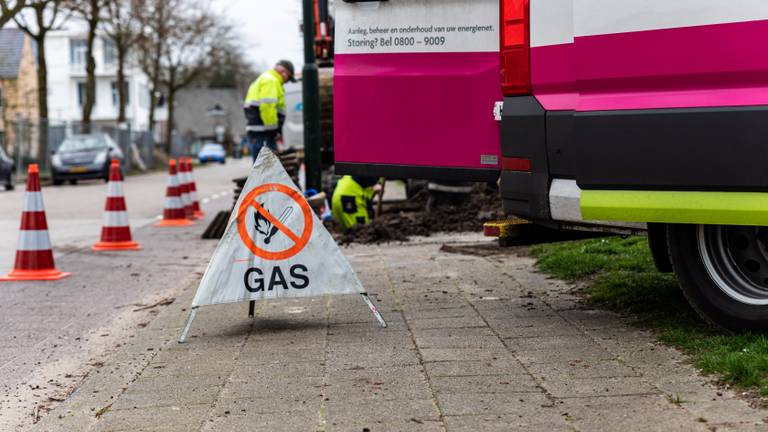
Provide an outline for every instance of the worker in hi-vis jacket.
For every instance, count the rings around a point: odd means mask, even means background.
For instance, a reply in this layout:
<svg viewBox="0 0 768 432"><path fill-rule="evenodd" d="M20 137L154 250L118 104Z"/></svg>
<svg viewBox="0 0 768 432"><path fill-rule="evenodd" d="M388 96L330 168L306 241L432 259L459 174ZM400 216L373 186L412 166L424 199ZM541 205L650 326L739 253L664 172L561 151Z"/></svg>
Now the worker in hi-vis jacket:
<svg viewBox="0 0 768 432"><path fill-rule="evenodd" d="M263 73L251 84L244 102L244 109L248 124L247 129L250 147L254 162L262 147L266 146L276 152L278 138L281 134L282 126L285 119L286 109L283 84L287 82L296 82L294 65L289 60L281 60L271 69Z"/></svg>

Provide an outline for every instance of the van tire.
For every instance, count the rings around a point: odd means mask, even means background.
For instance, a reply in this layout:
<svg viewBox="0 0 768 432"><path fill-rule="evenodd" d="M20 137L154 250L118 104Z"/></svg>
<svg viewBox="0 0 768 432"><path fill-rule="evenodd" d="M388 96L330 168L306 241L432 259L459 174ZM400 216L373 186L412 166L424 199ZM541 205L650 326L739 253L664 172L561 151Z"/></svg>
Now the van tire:
<svg viewBox="0 0 768 432"><path fill-rule="evenodd" d="M695 311L706 321L720 328L732 331L768 331L768 253L768 229L763 227L745 227L714 225L692 225L670 224L667 229L669 253L675 273L685 296Z"/></svg>

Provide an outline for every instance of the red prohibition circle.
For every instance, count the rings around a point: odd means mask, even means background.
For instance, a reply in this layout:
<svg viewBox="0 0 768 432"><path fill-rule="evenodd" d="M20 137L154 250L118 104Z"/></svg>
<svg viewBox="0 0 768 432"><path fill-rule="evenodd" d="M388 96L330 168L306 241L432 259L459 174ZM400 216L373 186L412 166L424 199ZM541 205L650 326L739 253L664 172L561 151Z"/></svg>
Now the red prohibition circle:
<svg viewBox="0 0 768 432"><path fill-rule="evenodd" d="M289 259L302 251L307 244L312 234L313 226L312 209L304 198L301 193L283 184L275 183L260 185L248 193L242 201L237 216L238 232L245 246L255 255L263 259L275 261ZM268 251L257 246L248 232L246 224L246 211L252 206L256 211L266 218L283 233L294 241L294 246L282 251ZM301 209L304 221L304 228L302 234L298 236L286 227L264 209L255 199L259 196L269 192L278 192L289 196Z"/></svg>

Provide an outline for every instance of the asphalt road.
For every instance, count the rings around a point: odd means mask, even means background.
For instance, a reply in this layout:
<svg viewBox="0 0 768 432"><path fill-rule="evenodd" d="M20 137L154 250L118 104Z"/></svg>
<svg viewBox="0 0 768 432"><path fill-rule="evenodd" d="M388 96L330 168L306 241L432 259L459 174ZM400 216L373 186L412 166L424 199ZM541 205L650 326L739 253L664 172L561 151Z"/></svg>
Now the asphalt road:
<svg viewBox="0 0 768 432"><path fill-rule="evenodd" d="M69 278L54 282L0 283L0 431L23 430L32 425L54 405L65 398L90 374L98 374L100 367L109 355L135 336L136 330L148 326L155 314L176 297L179 289L200 277L198 273L208 263L216 241L200 240L200 234L217 211L231 209L233 178L247 175L250 165L247 159L195 170L197 185L206 219L186 228L157 228L149 226L162 211L167 174L156 173L128 178L124 186L134 237L145 249L137 252L92 252L89 246L98 240L107 185L102 182L89 182L78 186L44 187L43 192L57 267L73 274ZM0 267L3 273L13 266L24 190L13 192L0 194Z"/></svg>
<svg viewBox="0 0 768 432"><path fill-rule="evenodd" d="M89 246L98 241L103 215L106 193L106 184L101 181L86 181L76 185L53 186L43 187L43 193L51 240L57 257L75 249ZM131 176L126 179L124 187L131 225L135 229L145 226L155 221L163 209L167 176L164 171L150 174ZM25 186L20 185L14 192L0 191L0 274L6 274L13 266ZM250 158L240 160L229 160L226 165L216 165L200 167L195 170L199 197L205 204L213 200L224 199L229 200L234 186L231 181L234 177L246 175L250 166Z"/></svg>

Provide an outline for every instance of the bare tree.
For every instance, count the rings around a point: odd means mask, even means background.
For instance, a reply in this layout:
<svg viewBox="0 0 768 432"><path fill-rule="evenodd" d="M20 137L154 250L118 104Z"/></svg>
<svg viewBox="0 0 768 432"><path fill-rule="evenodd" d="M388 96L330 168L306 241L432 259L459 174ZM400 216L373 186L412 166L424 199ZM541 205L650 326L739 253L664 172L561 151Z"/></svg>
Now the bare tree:
<svg viewBox="0 0 768 432"><path fill-rule="evenodd" d="M183 11L179 11L174 27L167 37L167 48L163 54L161 73L161 83L168 93L167 101L168 119L165 141L169 151L171 145L175 123L175 101L178 91L190 85L203 75L207 73L216 47L219 42L226 39L226 35L230 32L229 27L218 24L221 20L215 17L206 9L199 4L189 3Z"/></svg>
<svg viewBox="0 0 768 432"><path fill-rule="evenodd" d="M13 19L26 5L26 0L17 0L14 2L10 0L0 0L0 28Z"/></svg>
<svg viewBox="0 0 768 432"><path fill-rule="evenodd" d="M117 57L117 90L119 102L119 109L117 121L120 125L126 122L126 105L128 96L127 91L125 69L128 56L132 49L137 43L140 37L139 28L135 19L134 19L131 1L127 0L106 0L105 7L105 15L103 21L103 27L106 33L115 46Z"/></svg>
<svg viewBox="0 0 768 432"><path fill-rule="evenodd" d="M24 13L19 14L14 17L14 22L36 42L38 91L38 115L40 123L39 135L38 161L44 171L48 169L48 91L47 68L45 41L49 31L60 26L66 18L61 11L63 0L29 0L26 7L32 11L29 21Z"/></svg>
<svg viewBox="0 0 768 432"><path fill-rule="evenodd" d="M243 51L238 38L234 32L227 37L223 37L215 42L211 53L210 70L208 74L206 82L201 84L211 88L231 88L245 92L249 86L259 75L257 71L251 63L247 61L247 57Z"/></svg>
<svg viewBox="0 0 768 432"><path fill-rule="evenodd" d="M68 8L84 20L88 28L88 32L86 42L87 46L86 61L86 72L85 95L82 108L82 114L81 133L91 133L92 114L95 103L96 89L96 63L94 53L94 46L99 26L103 16L106 0L68 0L66 4Z"/></svg>
<svg viewBox="0 0 768 432"><path fill-rule="evenodd" d="M142 69L150 81L150 102L148 123L150 131L155 131L155 117L159 99L158 98L161 88L161 60L167 49L167 38L174 25L176 11L180 8L181 0L132 0L132 15L139 27L138 42L140 48L139 61Z"/></svg>

